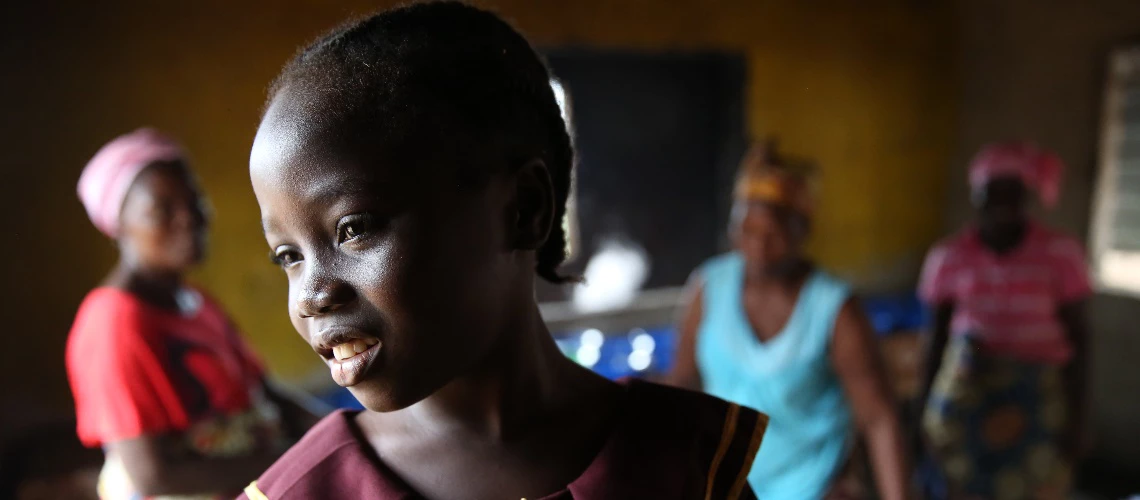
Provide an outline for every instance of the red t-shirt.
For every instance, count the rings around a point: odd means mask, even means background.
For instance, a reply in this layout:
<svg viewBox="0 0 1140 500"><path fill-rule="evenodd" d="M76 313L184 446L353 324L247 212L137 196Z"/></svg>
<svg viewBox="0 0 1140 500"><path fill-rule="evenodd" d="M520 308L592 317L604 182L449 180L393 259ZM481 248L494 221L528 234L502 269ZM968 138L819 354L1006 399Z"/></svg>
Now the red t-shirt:
<svg viewBox="0 0 1140 500"><path fill-rule="evenodd" d="M199 292L200 305L193 314L184 314L152 306L123 290L104 287L91 291L80 307L67 342L66 363L76 407L78 436L85 445L95 447L110 442L152 434L185 430L200 419L217 415L232 415L252 408L251 391L260 386L263 375L262 366L242 340L221 307Z"/></svg>

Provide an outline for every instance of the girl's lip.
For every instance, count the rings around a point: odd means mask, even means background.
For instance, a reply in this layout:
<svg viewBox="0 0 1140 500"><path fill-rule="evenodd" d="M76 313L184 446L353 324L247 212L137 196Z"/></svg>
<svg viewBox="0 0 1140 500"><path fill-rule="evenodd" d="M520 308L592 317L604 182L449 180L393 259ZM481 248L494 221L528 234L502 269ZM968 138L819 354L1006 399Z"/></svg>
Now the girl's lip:
<svg viewBox="0 0 1140 500"><path fill-rule="evenodd" d="M329 327L323 328L310 338L310 343L313 349L326 360L334 359L332 350L335 346L357 340L380 340L378 336L368 333L366 330L349 326L335 325Z"/></svg>
<svg viewBox="0 0 1140 500"><path fill-rule="evenodd" d="M330 369L330 373L335 383L343 387L349 387L355 385L364 379L375 365L383 345L382 342L369 346L366 350L346 359L340 360L333 358L325 358Z"/></svg>

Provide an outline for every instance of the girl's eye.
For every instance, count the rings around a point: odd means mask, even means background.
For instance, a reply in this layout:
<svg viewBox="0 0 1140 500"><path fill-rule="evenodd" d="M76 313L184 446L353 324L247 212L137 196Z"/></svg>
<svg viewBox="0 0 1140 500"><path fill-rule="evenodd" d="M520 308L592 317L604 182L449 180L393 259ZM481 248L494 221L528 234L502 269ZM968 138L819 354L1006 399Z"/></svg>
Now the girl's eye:
<svg viewBox="0 0 1140 500"><path fill-rule="evenodd" d="M299 252L291 249L282 249L271 254L270 258L273 263L285 269L289 268L303 260Z"/></svg>
<svg viewBox="0 0 1140 500"><path fill-rule="evenodd" d="M339 243L347 242L366 235L370 231L372 224L372 217L364 214L350 215L342 219L337 228L337 238Z"/></svg>
<svg viewBox="0 0 1140 500"><path fill-rule="evenodd" d="M346 239L352 239L362 234L363 228L354 223L350 223L345 225L344 233Z"/></svg>

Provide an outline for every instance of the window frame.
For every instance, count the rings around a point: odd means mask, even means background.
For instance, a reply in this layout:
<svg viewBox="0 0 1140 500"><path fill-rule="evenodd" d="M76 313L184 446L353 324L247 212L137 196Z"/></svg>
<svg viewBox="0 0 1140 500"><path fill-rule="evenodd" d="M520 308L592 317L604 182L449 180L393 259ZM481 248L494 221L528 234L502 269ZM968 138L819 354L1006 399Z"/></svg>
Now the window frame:
<svg viewBox="0 0 1140 500"><path fill-rule="evenodd" d="M1125 110L1125 91L1140 92L1140 44L1114 49L1109 56L1104 95L1099 157L1091 224L1091 260L1094 285L1097 291L1140 298L1140 250L1134 251L1114 248L1112 241L1119 194L1118 184L1121 173L1121 167L1118 153L1125 139L1126 125L1123 115Z"/></svg>

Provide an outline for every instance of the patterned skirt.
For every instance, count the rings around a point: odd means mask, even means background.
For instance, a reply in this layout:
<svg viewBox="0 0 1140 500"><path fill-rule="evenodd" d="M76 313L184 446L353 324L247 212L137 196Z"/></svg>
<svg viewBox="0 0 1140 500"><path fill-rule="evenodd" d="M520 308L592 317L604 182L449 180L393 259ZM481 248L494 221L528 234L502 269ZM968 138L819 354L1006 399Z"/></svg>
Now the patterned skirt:
<svg viewBox="0 0 1140 500"><path fill-rule="evenodd" d="M922 423L931 451L939 465L951 499L1042 499L1065 498L1071 481L1071 467L1060 451L1058 440L1066 425L1066 399L1061 367L1027 362L1005 357L983 354L974 340L966 336L953 336L948 344Z"/></svg>

